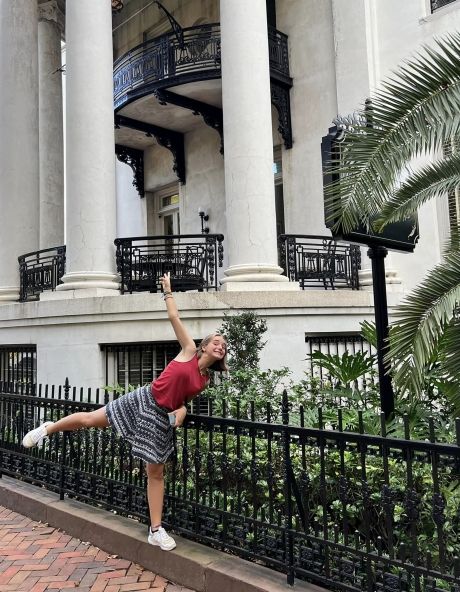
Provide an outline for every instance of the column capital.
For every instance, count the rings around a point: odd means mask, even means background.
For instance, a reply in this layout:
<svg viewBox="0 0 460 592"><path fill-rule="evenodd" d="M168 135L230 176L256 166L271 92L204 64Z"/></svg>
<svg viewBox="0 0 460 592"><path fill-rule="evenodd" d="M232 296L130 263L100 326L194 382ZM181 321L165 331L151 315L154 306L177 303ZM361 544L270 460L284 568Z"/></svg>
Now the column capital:
<svg viewBox="0 0 460 592"><path fill-rule="evenodd" d="M38 15L39 21L47 21L56 23L62 35L64 34L65 26L65 17L62 4L59 0L48 0L43 2L39 3L38 8Z"/></svg>

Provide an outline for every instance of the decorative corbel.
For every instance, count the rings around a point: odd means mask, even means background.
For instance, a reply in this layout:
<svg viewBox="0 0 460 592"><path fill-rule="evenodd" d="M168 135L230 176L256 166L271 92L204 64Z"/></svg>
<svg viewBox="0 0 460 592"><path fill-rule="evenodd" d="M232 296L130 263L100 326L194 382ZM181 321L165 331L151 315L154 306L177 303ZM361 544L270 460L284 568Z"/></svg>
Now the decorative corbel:
<svg viewBox="0 0 460 592"><path fill-rule="evenodd" d="M134 173L133 184L141 198L145 197L144 180L144 151L128 147L116 143L115 148L115 152L118 160L130 166Z"/></svg>
<svg viewBox="0 0 460 592"><path fill-rule="evenodd" d="M288 149L292 148L293 142L290 103L290 90L284 86L279 84L273 80L271 80L271 101L277 110L279 122L278 131L283 139L285 148Z"/></svg>

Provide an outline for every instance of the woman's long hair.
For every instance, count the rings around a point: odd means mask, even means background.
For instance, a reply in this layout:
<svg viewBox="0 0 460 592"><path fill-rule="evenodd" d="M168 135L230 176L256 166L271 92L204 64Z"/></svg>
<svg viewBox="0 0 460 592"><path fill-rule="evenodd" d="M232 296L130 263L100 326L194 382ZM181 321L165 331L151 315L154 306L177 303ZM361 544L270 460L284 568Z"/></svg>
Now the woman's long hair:
<svg viewBox="0 0 460 592"><path fill-rule="evenodd" d="M209 335L204 338L200 343L196 350L196 354L198 359L202 356L203 352L202 348L207 346L211 342L214 337L218 336L223 337L221 333L216 332ZM216 360L209 368L215 371L220 371L220 372L228 370L227 361L227 347L226 352L224 357L220 360ZM224 338L226 346L228 344Z"/></svg>

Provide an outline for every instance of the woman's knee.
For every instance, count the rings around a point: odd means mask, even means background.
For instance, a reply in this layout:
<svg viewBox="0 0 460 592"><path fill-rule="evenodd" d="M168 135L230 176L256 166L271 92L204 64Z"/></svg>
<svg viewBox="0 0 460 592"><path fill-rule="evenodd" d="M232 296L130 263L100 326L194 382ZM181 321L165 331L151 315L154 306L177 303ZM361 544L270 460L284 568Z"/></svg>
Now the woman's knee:
<svg viewBox="0 0 460 592"><path fill-rule="evenodd" d="M146 468L147 475L149 479L158 480L163 480L164 476L164 464L153 464L147 463Z"/></svg>

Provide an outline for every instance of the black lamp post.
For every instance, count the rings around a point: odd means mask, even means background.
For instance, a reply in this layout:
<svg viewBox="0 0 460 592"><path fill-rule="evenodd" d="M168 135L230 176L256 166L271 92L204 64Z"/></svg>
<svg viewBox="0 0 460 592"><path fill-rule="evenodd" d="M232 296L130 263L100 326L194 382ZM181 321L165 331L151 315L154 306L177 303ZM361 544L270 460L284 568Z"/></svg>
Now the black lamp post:
<svg viewBox="0 0 460 592"><path fill-rule="evenodd" d="M377 360L381 406L386 418L390 417L394 411L394 393L389 372L390 368L388 364L384 361L384 356L386 352L389 334L388 312L384 260L388 252L385 246L377 244L370 244L367 254L371 260L372 268L374 307L377 344Z"/></svg>
<svg viewBox="0 0 460 592"><path fill-rule="evenodd" d="M372 263L373 294L377 342L377 357L381 408L387 419L394 413L394 396L388 364L383 361L388 345L389 328L385 274L385 258L389 249L401 252L413 252L418 238L417 217L389 224L382 233L376 233L372 230L361 225L349 232L344 232L337 219L331 219L330 212L325 206L325 217L334 237L339 240L344 240L368 246L368 255ZM341 142L350 127L363 125L363 121L348 118L338 121L338 125L330 128L328 136L323 137L321 148L323 161L324 183L325 187L332 183L340 181L339 173L331 170L330 164L331 160L337 162L340 158ZM366 101L366 118L364 123L367 127L372 127L372 106L370 101Z"/></svg>

